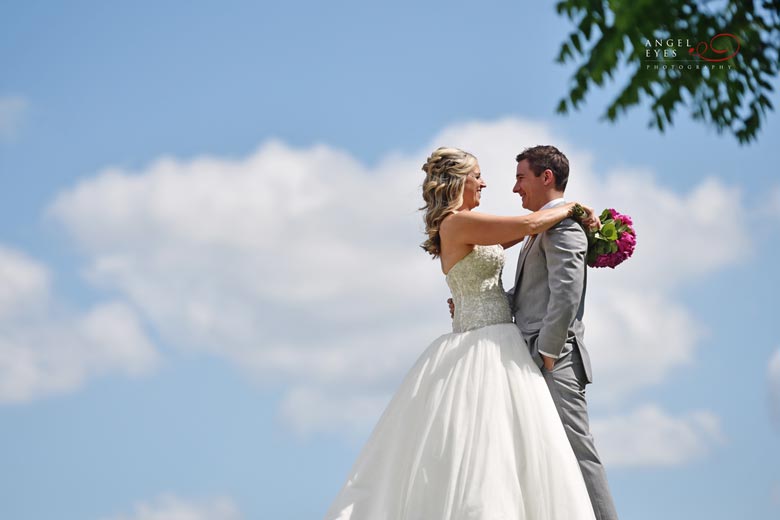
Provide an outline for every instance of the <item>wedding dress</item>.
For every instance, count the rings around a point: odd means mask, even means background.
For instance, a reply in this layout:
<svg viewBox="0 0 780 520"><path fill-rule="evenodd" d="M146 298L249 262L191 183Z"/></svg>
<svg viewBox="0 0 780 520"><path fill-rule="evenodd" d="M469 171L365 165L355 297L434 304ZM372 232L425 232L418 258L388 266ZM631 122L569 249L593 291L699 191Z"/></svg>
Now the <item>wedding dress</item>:
<svg viewBox="0 0 780 520"><path fill-rule="evenodd" d="M439 337L427 348L404 379L372 433L326 515L326 520L593 520L594 516L582 475L540 370L534 363L517 327L512 323L509 305L500 279L504 261L502 246L479 246L453 266L446 277L455 305L453 332Z"/></svg>

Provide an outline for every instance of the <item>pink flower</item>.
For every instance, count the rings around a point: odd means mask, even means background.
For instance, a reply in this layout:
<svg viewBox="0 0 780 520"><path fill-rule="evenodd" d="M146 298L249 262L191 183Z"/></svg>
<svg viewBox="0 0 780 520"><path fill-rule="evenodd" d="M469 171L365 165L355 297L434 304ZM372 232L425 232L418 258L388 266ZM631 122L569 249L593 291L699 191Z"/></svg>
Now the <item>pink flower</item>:
<svg viewBox="0 0 780 520"><path fill-rule="evenodd" d="M602 224L607 224L610 220L614 221L615 226L619 229L629 228L624 231L618 231L617 236L613 239L608 240L615 244L617 250L612 253L608 253L597 256L591 258L589 265L593 267L607 267L614 268L621 263L633 255L636 245L636 236L633 227L633 222L630 216L621 214L613 208L608 208L603 213ZM595 232L592 232L589 239L591 244L606 240L603 236L596 239Z"/></svg>

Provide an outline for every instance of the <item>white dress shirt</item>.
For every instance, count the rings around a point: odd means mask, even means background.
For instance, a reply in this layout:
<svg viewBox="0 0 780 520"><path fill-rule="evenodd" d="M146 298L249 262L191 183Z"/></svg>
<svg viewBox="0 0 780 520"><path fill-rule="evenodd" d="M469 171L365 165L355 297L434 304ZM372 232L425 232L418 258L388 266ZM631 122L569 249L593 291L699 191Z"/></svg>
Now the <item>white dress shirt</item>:
<svg viewBox="0 0 780 520"><path fill-rule="evenodd" d="M565 198L560 197L550 201L540 208L540 210L547 209L551 208L566 202ZM524 240L523 246L523 250L528 247L530 247L532 236L528 235Z"/></svg>

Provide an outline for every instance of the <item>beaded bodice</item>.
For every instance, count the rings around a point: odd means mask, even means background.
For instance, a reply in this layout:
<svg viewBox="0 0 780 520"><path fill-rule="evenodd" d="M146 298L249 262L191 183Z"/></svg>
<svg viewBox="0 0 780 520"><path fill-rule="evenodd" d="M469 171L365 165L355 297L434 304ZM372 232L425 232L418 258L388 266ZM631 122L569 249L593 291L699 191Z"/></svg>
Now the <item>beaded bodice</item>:
<svg viewBox="0 0 780 520"><path fill-rule="evenodd" d="M504 264L504 250L500 245L486 246L476 245L472 251L454 265L445 276L451 292L455 308L453 332L462 332L498 323L510 323L512 319L508 300L502 285L501 275Z"/></svg>

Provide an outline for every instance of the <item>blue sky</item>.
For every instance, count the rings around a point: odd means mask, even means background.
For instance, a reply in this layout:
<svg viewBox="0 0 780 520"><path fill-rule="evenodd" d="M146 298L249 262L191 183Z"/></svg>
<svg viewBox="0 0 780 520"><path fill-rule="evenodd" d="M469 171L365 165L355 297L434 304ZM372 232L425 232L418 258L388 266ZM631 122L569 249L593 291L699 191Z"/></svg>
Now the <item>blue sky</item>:
<svg viewBox="0 0 780 520"><path fill-rule="evenodd" d="M780 342L775 335L780 196L777 114L771 114L757 144L745 147L680 115L674 128L662 135L647 128L644 109L633 111L613 126L598 120L616 85L591 94L583 110L563 118L553 112L574 68L552 61L570 26L548 6L513 3L293 3L269 6L253 2L109 5L97 2L1 4L0 9L0 376L0 517L18 519L279 518L301 520L323 515L388 397L424 346L449 328L444 280L420 250L419 167L430 149L448 143L475 151L487 180L484 210L505 213L522 211L511 191L514 155L526 145L558 143L572 160L571 196L634 215L639 233L638 255L621 269L591 276L586 324L594 362L594 385L588 390L597 441L605 457L619 512L623 518L776 518L780 511L780 422Z"/></svg>

